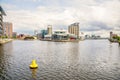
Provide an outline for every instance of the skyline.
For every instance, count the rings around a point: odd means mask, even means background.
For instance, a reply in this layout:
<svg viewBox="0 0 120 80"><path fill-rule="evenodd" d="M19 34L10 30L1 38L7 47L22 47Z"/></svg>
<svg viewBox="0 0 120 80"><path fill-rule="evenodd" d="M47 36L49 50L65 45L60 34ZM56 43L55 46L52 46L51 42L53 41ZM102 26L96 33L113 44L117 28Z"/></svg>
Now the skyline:
<svg viewBox="0 0 120 80"><path fill-rule="evenodd" d="M100 34L104 36L108 36L109 32L112 31L116 31L120 32L120 9L119 11L120 5L120 0L105 0L107 1L101 0L88 0L90 1L84 0L73 0L75 1L63 0L22 0L22 3L21 0L0 0L1 5L5 11L7 15L7 16L4 17L4 21L7 22L11 22L13 23L14 31L18 32L19 33L28 33L33 34L34 30L37 30L46 29L48 24L53 26L53 29L68 29L68 26L73 23L75 22L79 22L80 24L80 30L81 32L92 33Z"/></svg>

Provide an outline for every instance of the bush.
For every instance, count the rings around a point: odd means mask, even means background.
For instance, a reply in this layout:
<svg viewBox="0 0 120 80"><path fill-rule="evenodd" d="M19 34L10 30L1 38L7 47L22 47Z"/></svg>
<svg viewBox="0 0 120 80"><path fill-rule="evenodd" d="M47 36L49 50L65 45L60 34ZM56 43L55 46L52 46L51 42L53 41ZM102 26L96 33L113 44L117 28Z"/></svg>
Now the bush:
<svg viewBox="0 0 120 80"><path fill-rule="evenodd" d="M33 39L35 38L33 37L25 37L24 40Z"/></svg>
<svg viewBox="0 0 120 80"><path fill-rule="evenodd" d="M120 36L114 36L113 39L115 39L120 40Z"/></svg>

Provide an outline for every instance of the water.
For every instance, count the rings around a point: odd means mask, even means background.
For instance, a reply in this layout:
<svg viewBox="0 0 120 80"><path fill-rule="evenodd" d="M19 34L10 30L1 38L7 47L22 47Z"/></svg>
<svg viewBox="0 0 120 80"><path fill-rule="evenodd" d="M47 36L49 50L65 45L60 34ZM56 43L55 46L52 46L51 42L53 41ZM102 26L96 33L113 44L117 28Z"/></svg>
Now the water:
<svg viewBox="0 0 120 80"><path fill-rule="evenodd" d="M12 42L4 44L5 45L0 45L0 80L120 80L120 46L116 43L111 43L107 40L88 40L77 42L57 42L37 41L23 41L17 40ZM29 66L32 60L32 59L36 59L39 66L38 65L38 69L30 69Z"/></svg>

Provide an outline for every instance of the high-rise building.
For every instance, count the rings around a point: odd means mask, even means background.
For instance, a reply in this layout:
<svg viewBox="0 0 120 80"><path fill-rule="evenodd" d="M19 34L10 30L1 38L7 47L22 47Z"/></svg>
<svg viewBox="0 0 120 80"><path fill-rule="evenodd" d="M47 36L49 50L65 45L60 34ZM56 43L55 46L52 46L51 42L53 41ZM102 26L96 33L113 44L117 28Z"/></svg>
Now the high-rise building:
<svg viewBox="0 0 120 80"><path fill-rule="evenodd" d="M78 39L79 37L79 23L75 23L71 24L68 28L68 32L71 34L73 34L77 36Z"/></svg>
<svg viewBox="0 0 120 80"><path fill-rule="evenodd" d="M12 36L13 38L17 38L17 32L13 32Z"/></svg>
<svg viewBox="0 0 120 80"><path fill-rule="evenodd" d="M4 22L3 25L4 35L8 37L8 38L12 38L13 31L13 27L12 23L8 22Z"/></svg>
<svg viewBox="0 0 120 80"><path fill-rule="evenodd" d="M47 32L48 30L48 35L52 35L52 25L48 25Z"/></svg>
<svg viewBox="0 0 120 80"><path fill-rule="evenodd" d="M113 36L113 32L110 32L110 38L111 40Z"/></svg>
<svg viewBox="0 0 120 80"><path fill-rule="evenodd" d="M3 35L3 15L6 15L2 7L0 5L0 36Z"/></svg>

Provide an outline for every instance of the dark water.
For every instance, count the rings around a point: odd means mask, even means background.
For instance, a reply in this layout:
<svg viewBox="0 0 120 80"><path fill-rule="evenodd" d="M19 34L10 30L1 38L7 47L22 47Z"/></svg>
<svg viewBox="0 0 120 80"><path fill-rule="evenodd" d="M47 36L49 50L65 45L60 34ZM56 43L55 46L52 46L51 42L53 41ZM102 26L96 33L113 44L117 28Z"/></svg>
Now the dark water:
<svg viewBox="0 0 120 80"><path fill-rule="evenodd" d="M21 41L17 40L3 45L0 45L0 80L120 80L120 46L116 43L111 43L107 40L89 40L77 42L57 42L37 41ZM29 67L30 63L31 63L32 59L36 59L39 66L38 69L34 69L32 71Z"/></svg>

